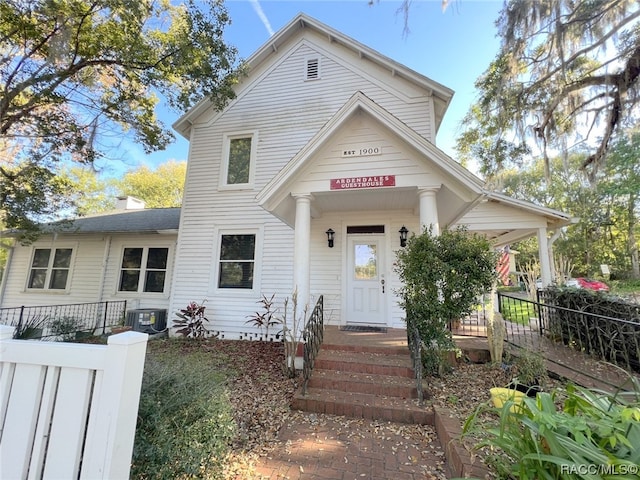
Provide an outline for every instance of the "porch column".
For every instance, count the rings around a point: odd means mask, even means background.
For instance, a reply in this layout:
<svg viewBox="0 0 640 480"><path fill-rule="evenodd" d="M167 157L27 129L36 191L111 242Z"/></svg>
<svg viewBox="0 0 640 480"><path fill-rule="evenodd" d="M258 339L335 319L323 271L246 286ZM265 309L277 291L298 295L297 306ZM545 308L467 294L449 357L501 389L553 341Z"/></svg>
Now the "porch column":
<svg viewBox="0 0 640 480"><path fill-rule="evenodd" d="M305 308L309 303L310 298L310 233L311 211L311 195L295 195L296 205L294 241L294 291L297 291L297 310L296 314L299 321L305 321L301 318Z"/></svg>
<svg viewBox="0 0 640 480"><path fill-rule="evenodd" d="M538 239L538 250L540 263L541 277L543 287L548 285L552 282L551 265L549 253L546 227L542 227L538 229L537 237Z"/></svg>
<svg viewBox="0 0 640 480"><path fill-rule="evenodd" d="M436 197L439 187L419 188L419 203L420 233L422 233L426 227L432 226L433 235L439 235L440 231L438 216Z"/></svg>

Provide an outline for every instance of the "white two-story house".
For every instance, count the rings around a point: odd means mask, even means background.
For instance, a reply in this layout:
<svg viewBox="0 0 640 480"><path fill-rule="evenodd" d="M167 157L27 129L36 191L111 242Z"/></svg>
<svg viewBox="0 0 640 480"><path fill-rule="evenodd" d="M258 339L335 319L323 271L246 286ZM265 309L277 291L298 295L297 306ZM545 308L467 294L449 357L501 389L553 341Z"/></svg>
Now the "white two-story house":
<svg viewBox="0 0 640 480"><path fill-rule="evenodd" d="M122 228L114 230L103 222L92 223L93 228L45 236L29 247L15 246L4 282L0 307L86 301L127 299L134 308L163 308L171 315L191 302L206 302L208 319L225 338L245 338L258 330L249 320L260 308L259 299L273 296L282 316L284 299L289 298L290 320L292 295L296 292L299 317L323 296L325 324L404 327L403 312L394 293L400 284L394 272L395 252L401 248L402 231L411 236L430 226L435 232L460 225L487 236L497 248L534 235L538 238L543 281L552 279L546 241L551 231L569 223L568 215L488 191L482 181L436 147L435 137L453 94L450 89L380 54L302 13L269 39L248 61L248 73L236 87L236 98L219 112L206 98L177 121L173 127L189 140L188 172L177 232L169 211L162 213L146 230L126 219L141 212L120 212ZM49 282L56 269L52 264L38 267L43 251L55 252L63 248L68 264L62 290ZM42 282L33 283L32 273L39 268ZM147 286L148 271L156 282Z"/></svg>
<svg viewBox="0 0 640 480"><path fill-rule="evenodd" d="M305 15L297 16L248 59L249 72L236 89L237 96L224 110L217 113L208 100L203 101L176 122L173 127L190 141L187 181L176 253L176 266L171 293L172 311L191 301L206 301L215 326L232 336L247 330L246 319L260 307L256 302L264 295L284 299L297 292L298 310L309 309L323 295L325 323L338 325L357 324L404 327L403 315L394 292L399 286L393 267L396 252L401 246L401 230L419 234L426 225L435 230L464 224L472 231L486 234L498 247L536 234L541 245L543 274L550 279L550 268L546 249L547 231L567 223L567 215L486 191L483 182L435 147L435 137L453 93L450 89L407 68Z"/></svg>

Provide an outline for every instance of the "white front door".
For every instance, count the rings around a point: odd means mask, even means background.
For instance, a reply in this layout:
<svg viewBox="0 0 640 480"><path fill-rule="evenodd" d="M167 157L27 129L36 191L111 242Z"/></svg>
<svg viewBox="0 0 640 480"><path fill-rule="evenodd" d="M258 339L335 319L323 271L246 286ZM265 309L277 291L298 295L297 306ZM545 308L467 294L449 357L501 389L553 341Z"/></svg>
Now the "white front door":
<svg viewBox="0 0 640 480"><path fill-rule="evenodd" d="M386 284L384 254L385 248L384 235L348 235L346 314L346 323L352 323L372 325L386 324L385 310L385 298L388 288Z"/></svg>

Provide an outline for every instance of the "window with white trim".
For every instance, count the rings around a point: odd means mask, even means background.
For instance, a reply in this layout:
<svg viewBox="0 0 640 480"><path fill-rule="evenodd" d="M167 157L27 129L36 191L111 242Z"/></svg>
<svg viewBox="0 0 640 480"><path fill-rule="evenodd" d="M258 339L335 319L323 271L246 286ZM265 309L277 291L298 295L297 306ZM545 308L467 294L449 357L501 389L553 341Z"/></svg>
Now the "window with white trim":
<svg viewBox="0 0 640 480"><path fill-rule="evenodd" d="M68 284L73 250L70 248L34 248L27 288L31 289L52 290L65 290Z"/></svg>
<svg viewBox="0 0 640 480"><path fill-rule="evenodd" d="M164 247L129 247L124 248L119 281L118 291L123 292L131 292L164 293L167 276L168 248Z"/></svg>
<svg viewBox="0 0 640 480"><path fill-rule="evenodd" d="M254 284L255 254L256 234L222 234L220 242L220 260L219 267L218 288L252 289Z"/></svg>
<svg viewBox="0 0 640 480"><path fill-rule="evenodd" d="M222 185L239 187L250 185L253 180L253 174L255 158L255 147L256 136L252 133L229 135L225 138L225 151L224 168L222 174Z"/></svg>

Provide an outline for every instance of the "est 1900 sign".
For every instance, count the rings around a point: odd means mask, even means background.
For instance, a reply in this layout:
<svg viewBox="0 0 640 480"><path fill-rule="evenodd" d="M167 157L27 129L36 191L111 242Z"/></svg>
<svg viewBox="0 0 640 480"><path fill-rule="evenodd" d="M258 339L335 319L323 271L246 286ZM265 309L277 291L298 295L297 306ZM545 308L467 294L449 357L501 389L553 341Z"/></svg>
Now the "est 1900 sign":
<svg viewBox="0 0 640 480"><path fill-rule="evenodd" d="M356 146L343 149L341 153L341 157L356 157L365 156L382 155L382 149L380 146L362 145L360 146Z"/></svg>

